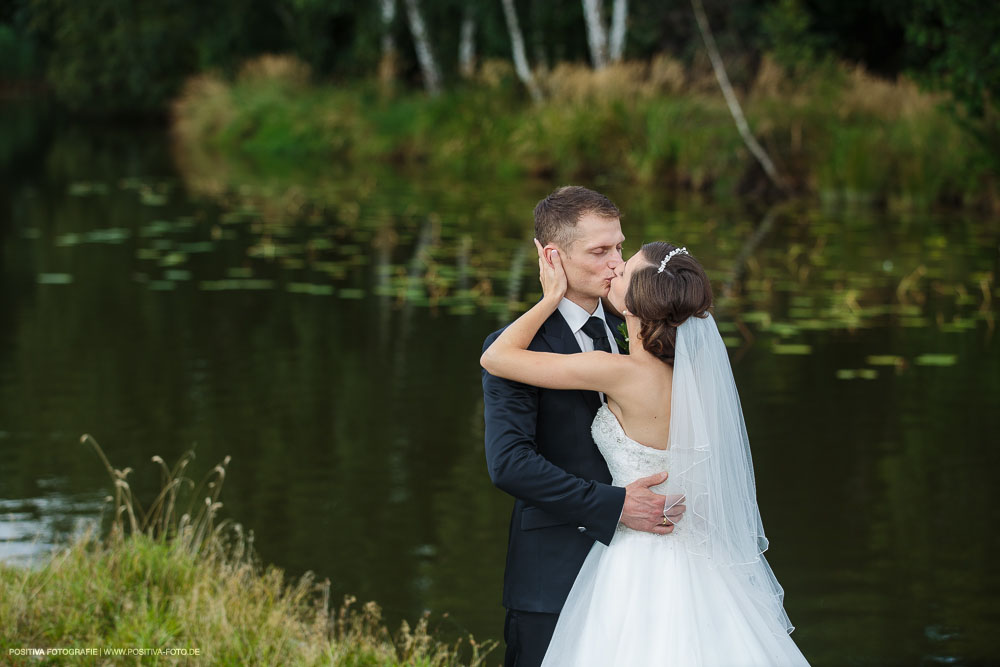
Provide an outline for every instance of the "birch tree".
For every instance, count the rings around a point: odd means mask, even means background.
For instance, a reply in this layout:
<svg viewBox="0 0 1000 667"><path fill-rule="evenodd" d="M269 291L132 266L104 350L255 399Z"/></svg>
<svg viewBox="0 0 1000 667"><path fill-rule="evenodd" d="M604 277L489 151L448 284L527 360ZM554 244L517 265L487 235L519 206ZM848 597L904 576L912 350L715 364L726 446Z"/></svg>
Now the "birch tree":
<svg viewBox="0 0 1000 667"><path fill-rule="evenodd" d="M542 98L541 92L534 78L526 57L524 41L513 2L513 0L502 0L505 17L511 39L512 51L516 73L527 88L534 102L540 102Z"/></svg>
<svg viewBox="0 0 1000 667"><path fill-rule="evenodd" d="M395 78L396 62L396 49L395 42L392 32L392 25L395 19L396 11L396 0L380 0L380 4L382 25L381 58L379 69L379 78L385 83Z"/></svg>
<svg viewBox="0 0 1000 667"><path fill-rule="evenodd" d="M416 0L404 0L410 29L413 38L418 61L422 71L426 90L432 96L438 96L442 89L442 78L431 48L428 32Z"/></svg>
<svg viewBox="0 0 1000 667"><path fill-rule="evenodd" d="M628 7L628 0L615 0L613 8L612 21L610 33L609 52L610 61L616 63L621 62L623 58L626 34L626 23Z"/></svg>
<svg viewBox="0 0 1000 667"><path fill-rule="evenodd" d="M691 0L692 6L698 27L705 45L716 77L740 135L750 151L761 165L769 179L782 191L786 190L785 182L778 172L769 156L762 146L758 143L751 131L730 82L710 28L701 0Z"/></svg>
<svg viewBox="0 0 1000 667"><path fill-rule="evenodd" d="M459 64L459 71L462 76L467 78L473 75L475 68L475 30L476 24L471 4L466 6L460 30L460 37L458 58Z"/></svg>
<svg viewBox="0 0 1000 667"><path fill-rule="evenodd" d="M603 17L603 0L582 0L584 15L587 31L588 44L590 48L592 63L595 70L603 69L608 63L607 38Z"/></svg>

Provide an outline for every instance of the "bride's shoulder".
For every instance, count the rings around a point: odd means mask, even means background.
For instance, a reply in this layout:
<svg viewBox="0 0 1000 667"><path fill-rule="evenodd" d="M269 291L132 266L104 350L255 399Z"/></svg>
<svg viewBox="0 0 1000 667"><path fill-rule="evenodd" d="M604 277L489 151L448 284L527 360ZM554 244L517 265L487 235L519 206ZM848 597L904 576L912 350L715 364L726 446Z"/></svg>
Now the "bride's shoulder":
<svg viewBox="0 0 1000 667"><path fill-rule="evenodd" d="M661 397L665 394L669 395L672 385L673 367L659 360L629 358L628 355L623 355L625 359L621 368L629 379L625 386L633 397L639 400L643 400L651 395Z"/></svg>

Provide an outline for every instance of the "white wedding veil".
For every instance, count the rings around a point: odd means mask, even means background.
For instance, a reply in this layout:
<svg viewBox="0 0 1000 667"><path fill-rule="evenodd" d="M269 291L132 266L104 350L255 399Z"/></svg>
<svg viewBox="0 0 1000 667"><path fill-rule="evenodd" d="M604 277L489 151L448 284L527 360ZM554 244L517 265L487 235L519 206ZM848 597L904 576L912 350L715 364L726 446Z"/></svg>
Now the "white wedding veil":
<svg viewBox="0 0 1000 667"><path fill-rule="evenodd" d="M691 553L708 559L713 567L727 569L772 625L775 632L791 632L793 628L783 608L783 591L762 554L768 547L756 501L754 477L748 438L740 403L726 348L711 313L703 317L691 316L678 327L676 336L669 443L671 466L666 492L686 494L687 509L674 534L683 539Z"/></svg>

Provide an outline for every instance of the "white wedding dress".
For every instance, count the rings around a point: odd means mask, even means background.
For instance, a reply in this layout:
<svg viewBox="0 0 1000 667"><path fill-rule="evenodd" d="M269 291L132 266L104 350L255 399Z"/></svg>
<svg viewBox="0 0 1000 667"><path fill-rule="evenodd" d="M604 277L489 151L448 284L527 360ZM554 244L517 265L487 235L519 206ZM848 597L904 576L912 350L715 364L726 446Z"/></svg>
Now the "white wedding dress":
<svg viewBox="0 0 1000 667"><path fill-rule="evenodd" d="M593 439L607 461L615 486L625 486L637 479L666 470L671 472L670 480L653 491L687 494L687 511L672 534L661 536L632 530L620 524L609 546L595 542L581 569L562 610L542 667L678 666L772 667L809 664L789 636L791 626L782 608L782 592L761 554L766 546L756 507L747 441L744 470L725 463L737 459L742 446L735 432L743 428L739 405L723 407L739 413L738 421L733 414L729 437L720 434L714 423L726 423L713 395L700 401L695 386L725 397L732 379L724 349L709 360L720 365L710 383L705 381L704 367L692 374L680 355L683 345L679 339L675 365L670 450L651 449L629 438L607 404L599 409L592 424ZM715 346L718 334L713 320L688 328L688 344L705 344L705 340L691 340L692 328ZM702 439L715 445L685 448L674 442L677 437L693 442L706 423L712 424ZM724 493L713 493L712 485L725 485ZM731 452L718 444L730 438ZM690 393L685 397L676 396L679 389ZM731 489L743 486L742 496ZM711 465L718 466L713 479Z"/></svg>

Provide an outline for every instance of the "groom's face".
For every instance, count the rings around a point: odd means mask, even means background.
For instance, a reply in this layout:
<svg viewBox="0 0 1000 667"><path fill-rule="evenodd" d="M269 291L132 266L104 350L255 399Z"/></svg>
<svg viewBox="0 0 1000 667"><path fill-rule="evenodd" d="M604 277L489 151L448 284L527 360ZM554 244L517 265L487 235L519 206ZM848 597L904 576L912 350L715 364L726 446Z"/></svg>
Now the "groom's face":
<svg viewBox="0 0 1000 667"><path fill-rule="evenodd" d="M567 277L568 288L566 296L572 300L574 296L585 299L593 299L607 296L617 268L622 262L621 250L624 239L619 219L602 217L591 214L585 214L577 221L575 239L566 247L561 247L562 261Z"/></svg>

